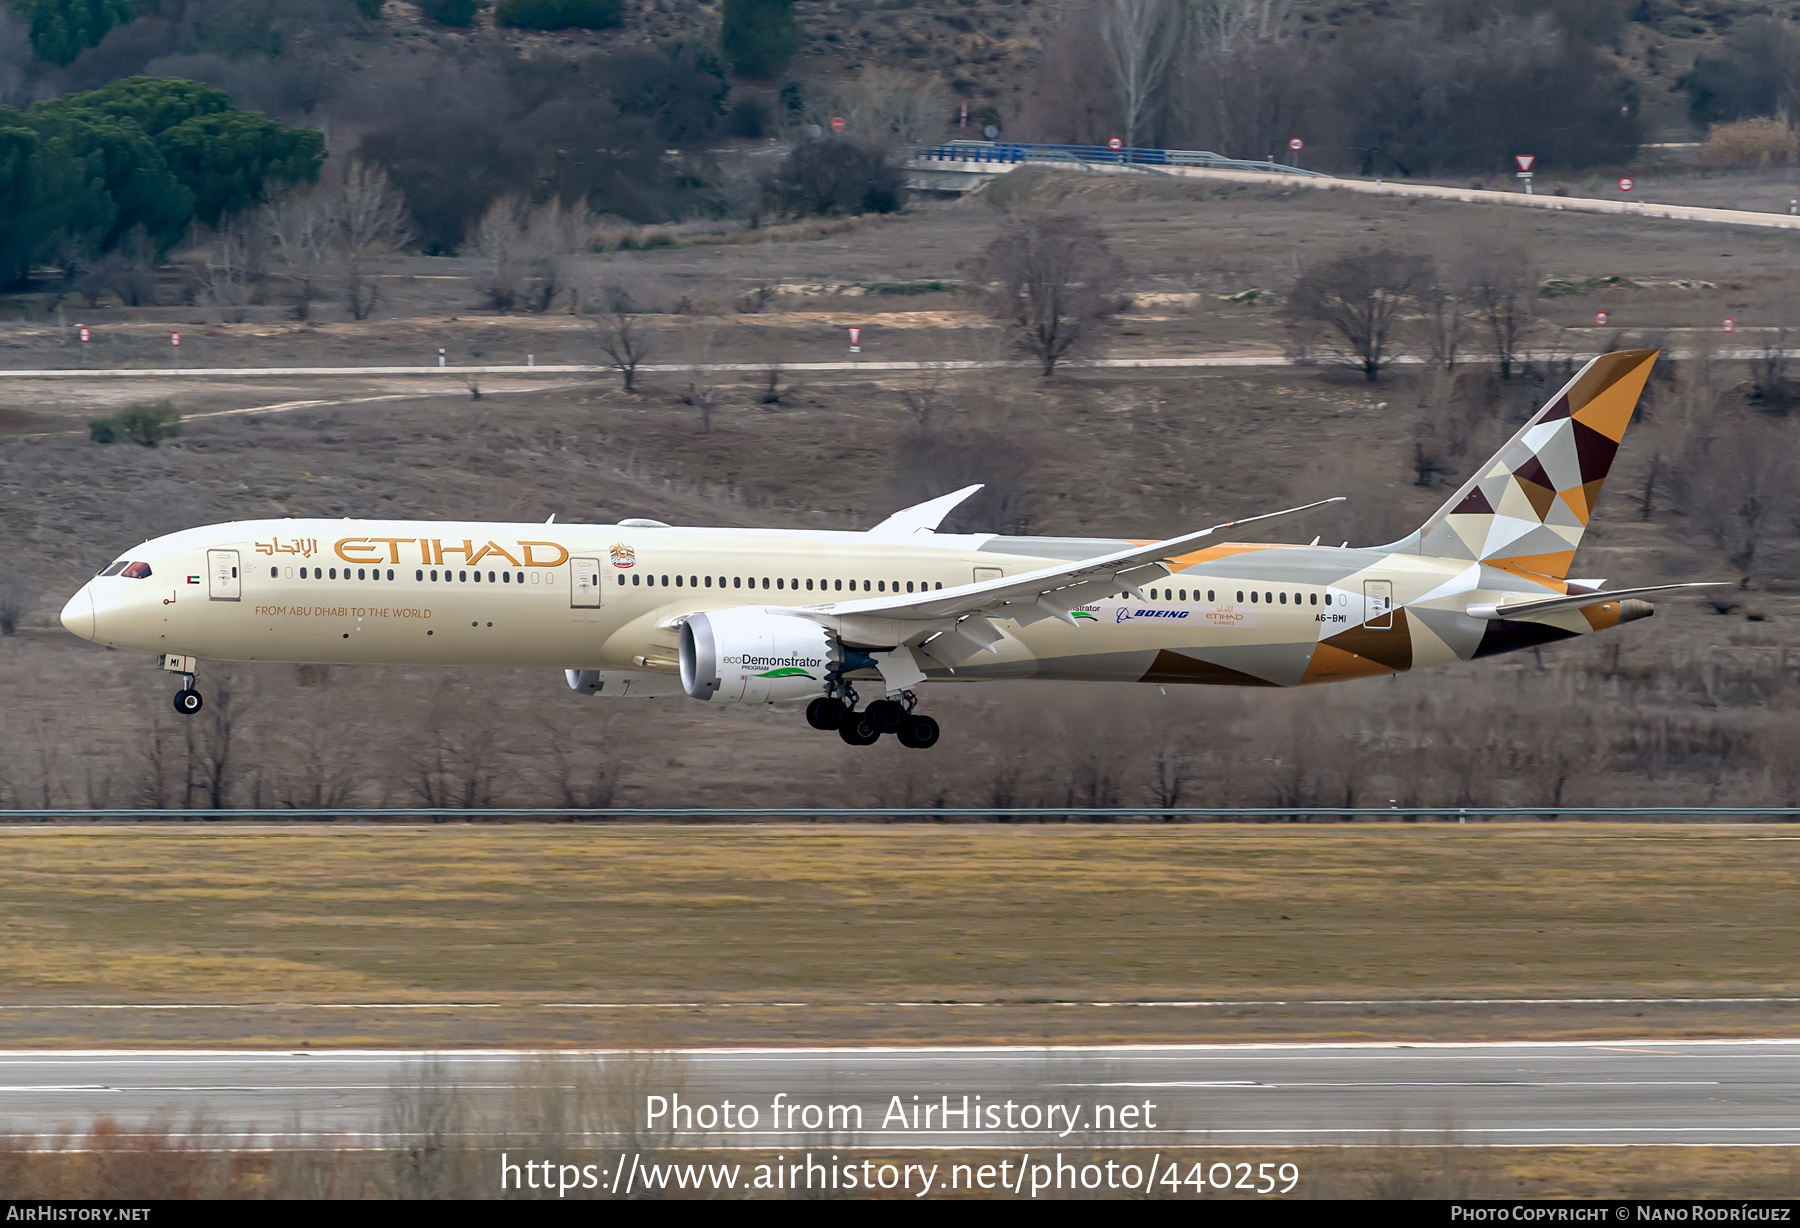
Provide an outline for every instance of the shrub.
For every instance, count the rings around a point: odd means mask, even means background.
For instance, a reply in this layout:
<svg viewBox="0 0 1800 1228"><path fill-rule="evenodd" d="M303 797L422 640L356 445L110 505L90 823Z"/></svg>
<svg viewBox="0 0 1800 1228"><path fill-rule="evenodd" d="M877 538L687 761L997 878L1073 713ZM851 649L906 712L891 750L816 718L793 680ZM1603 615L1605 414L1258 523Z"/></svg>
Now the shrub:
<svg viewBox="0 0 1800 1228"><path fill-rule="evenodd" d="M108 444L127 439L146 447L155 447L160 440L177 437L181 434L181 414L168 399L135 403L113 417L92 420L88 423L91 438L95 443Z"/></svg>
<svg viewBox="0 0 1800 1228"><path fill-rule="evenodd" d="M470 27L479 8L478 0L419 0L420 11L428 19L446 27L463 28Z"/></svg>
<svg viewBox="0 0 1800 1228"><path fill-rule="evenodd" d="M1710 166L1729 167L1792 165L1800 151L1800 138L1781 120L1770 116L1712 125L1700 154L1702 162Z"/></svg>
<svg viewBox="0 0 1800 1228"><path fill-rule="evenodd" d="M796 146L764 184L767 201L776 211L793 215L898 212L904 203L905 190L901 173L880 150L840 138L807 141Z"/></svg>
<svg viewBox="0 0 1800 1228"><path fill-rule="evenodd" d="M738 98L731 106L727 119L727 129L734 137L755 139L768 135L772 127L772 118L768 104L763 99L753 95L746 95Z"/></svg>
<svg viewBox="0 0 1800 1228"><path fill-rule="evenodd" d="M589 29L608 29L623 25L624 9L622 0L501 0L495 11L496 24L507 27L538 30Z"/></svg>

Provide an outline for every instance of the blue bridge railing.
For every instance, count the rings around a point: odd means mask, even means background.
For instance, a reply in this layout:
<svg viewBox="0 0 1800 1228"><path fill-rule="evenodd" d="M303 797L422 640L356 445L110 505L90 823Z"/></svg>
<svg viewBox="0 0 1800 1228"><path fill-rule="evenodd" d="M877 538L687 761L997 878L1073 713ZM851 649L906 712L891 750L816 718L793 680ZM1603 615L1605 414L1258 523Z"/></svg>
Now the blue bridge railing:
<svg viewBox="0 0 1800 1228"><path fill-rule="evenodd" d="M1213 152L1129 147L1114 149L1109 146L975 141L956 141L934 146L914 147L913 161L996 163L1011 164L1033 162L1130 165L1147 168L1166 167L1199 167L1316 176L1322 173L1267 160L1232 159Z"/></svg>

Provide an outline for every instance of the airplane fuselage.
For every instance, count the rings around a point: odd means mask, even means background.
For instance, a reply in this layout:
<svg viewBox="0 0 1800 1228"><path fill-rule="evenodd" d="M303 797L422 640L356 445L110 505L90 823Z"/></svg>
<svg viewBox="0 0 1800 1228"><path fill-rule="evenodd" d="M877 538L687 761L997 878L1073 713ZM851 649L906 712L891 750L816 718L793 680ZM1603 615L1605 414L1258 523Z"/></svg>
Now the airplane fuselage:
<svg viewBox="0 0 1800 1228"><path fill-rule="evenodd" d="M610 693L680 695L676 646L681 620L697 612L752 607L780 610L890 594L935 591L1036 570L1130 545L1116 540L924 534L915 542L878 541L854 532L455 522L282 519L205 526L158 538L124 554L114 566L150 574L99 574L70 602L63 621L77 634L114 647L214 661L515 666L607 671L619 680ZM1464 612L1473 603L1564 592L1567 585L1471 562L1387 551L1237 543L1204 549L1170 561L1167 579L1082 605L1067 621L997 622L1004 639L954 670L925 663L931 680L1047 679L1286 686L1340 680L1448 663L1615 625L1622 603L1571 611L1527 624L1473 618Z"/></svg>

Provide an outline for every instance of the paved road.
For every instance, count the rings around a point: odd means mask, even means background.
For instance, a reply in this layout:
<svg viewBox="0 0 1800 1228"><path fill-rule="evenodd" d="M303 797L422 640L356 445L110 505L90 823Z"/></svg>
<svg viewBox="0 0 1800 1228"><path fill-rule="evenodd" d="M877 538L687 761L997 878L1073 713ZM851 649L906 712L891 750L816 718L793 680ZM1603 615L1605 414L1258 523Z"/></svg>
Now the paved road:
<svg viewBox="0 0 1800 1228"><path fill-rule="evenodd" d="M1558 196L1546 187L1543 195L1395 181L1347 178L1325 175L1285 175L1272 172L1216 168L1082 162L1079 169L1092 173L1176 177L1297 190L1335 191L1478 204L1490 204L1557 212L1576 212L1792 230L1800 230L1800 215L1659 203L1638 197L1595 198ZM1040 162L1016 163L914 159L905 164L914 174L963 175L982 181L1030 165L1060 165Z"/></svg>
<svg viewBox="0 0 1800 1228"><path fill-rule="evenodd" d="M656 1094L703 1113L697 1122L677 1121L676 1143L754 1147L835 1146L1039 1147L1123 1143L1154 1145L1319 1144L1450 1141L1493 1144L1800 1143L1800 1040L1729 1042L1618 1041L1575 1044L1410 1045L1274 1045L1058 1049L988 1048L695 1051L667 1057L593 1054L639 1090L630 1099L641 1126ZM0 1055L0 1122L9 1134L39 1134L109 1114L127 1123L165 1114L178 1124L201 1111L216 1130L273 1144L316 1136L339 1142L370 1141L384 1130L399 1086L417 1086L424 1053L406 1051L194 1052L17 1052ZM478 1119L509 1102L523 1052L473 1051L442 1055L450 1079L467 1093ZM703 1105L720 1114L729 1099L736 1128L705 1131ZM581 1141L605 1147L610 1130ZM861 1130L847 1106L861 1106ZM826 1114L840 1105L834 1131Z"/></svg>

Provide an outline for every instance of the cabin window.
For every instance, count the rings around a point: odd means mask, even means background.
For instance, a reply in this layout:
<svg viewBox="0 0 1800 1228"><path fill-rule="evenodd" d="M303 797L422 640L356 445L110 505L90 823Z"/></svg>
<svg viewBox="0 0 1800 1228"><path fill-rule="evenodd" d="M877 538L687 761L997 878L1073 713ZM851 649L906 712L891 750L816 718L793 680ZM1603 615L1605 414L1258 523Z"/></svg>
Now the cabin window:
<svg viewBox="0 0 1800 1228"><path fill-rule="evenodd" d="M812 591L814 584L813 580L809 578L806 582L806 591Z"/></svg>
<svg viewBox="0 0 1800 1228"><path fill-rule="evenodd" d="M1318 603L1318 593L1310 594L1310 599L1309 604L1316 606Z"/></svg>
<svg viewBox="0 0 1800 1228"><path fill-rule="evenodd" d="M617 574L617 579L618 585L623 586L627 583L625 573L621 572Z"/></svg>
<svg viewBox="0 0 1800 1228"><path fill-rule="evenodd" d="M1279 599L1281 604L1287 604L1287 594L1284 592L1279 595Z"/></svg>
<svg viewBox="0 0 1800 1228"><path fill-rule="evenodd" d="M638 586L641 578L638 574L632 574L631 581L633 586Z"/></svg>
<svg viewBox="0 0 1800 1228"><path fill-rule="evenodd" d="M459 571L458 576L459 582L468 582L468 577L466 571Z"/></svg>
<svg viewBox="0 0 1800 1228"><path fill-rule="evenodd" d="M1207 590L1206 598L1209 603L1215 600L1215 590Z"/></svg>
<svg viewBox="0 0 1800 1228"><path fill-rule="evenodd" d="M669 576L665 574L661 578L661 585L665 587L669 586Z"/></svg>
<svg viewBox="0 0 1800 1228"><path fill-rule="evenodd" d="M683 577L676 575L675 580L676 587L683 587Z"/></svg>
<svg viewBox="0 0 1800 1228"><path fill-rule="evenodd" d="M775 582L775 586L778 590L785 588L785 580L781 578L777 578Z"/></svg>
<svg viewBox="0 0 1800 1228"><path fill-rule="evenodd" d="M840 579L835 582L836 591L842 591L843 587L843 581Z"/></svg>
<svg viewBox="0 0 1800 1228"><path fill-rule="evenodd" d="M735 588L741 587L741 578L734 577L732 586Z"/></svg>
<svg viewBox="0 0 1800 1228"><path fill-rule="evenodd" d="M770 579L767 577L762 577L761 587L766 590L770 587Z"/></svg>
<svg viewBox="0 0 1800 1228"><path fill-rule="evenodd" d="M1273 602L1274 599L1272 594L1265 592L1264 597L1265 602Z"/></svg>
<svg viewBox="0 0 1800 1228"><path fill-rule="evenodd" d="M942 582L937 582L935 586L936 590L942 590L943 586Z"/></svg>
<svg viewBox="0 0 1800 1228"><path fill-rule="evenodd" d="M423 569L417 569L415 573L415 579L418 581L424 581L424 573Z"/></svg>
<svg viewBox="0 0 1800 1228"><path fill-rule="evenodd" d="M1258 602L1258 595L1253 590L1250 595L1250 600L1253 604Z"/></svg>
<svg viewBox="0 0 1800 1228"><path fill-rule="evenodd" d="M511 572L501 572L501 579L503 583L511 583ZM521 582L522 580L522 574L521 576Z"/></svg>
<svg viewBox="0 0 1800 1228"><path fill-rule="evenodd" d="M1332 599L1330 594L1326 592L1324 599L1324 605L1329 607L1332 603Z"/></svg>
<svg viewBox="0 0 1800 1228"><path fill-rule="evenodd" d="M279 577L279 569L276 567L271 567L271 580Z"/></svg>
<svg viewBox="0 0 1800 1228"><path fill-rule="evenodd" d="M705 587L711 588L713 583L713 577L709 576L705 578Z"/></svg>

